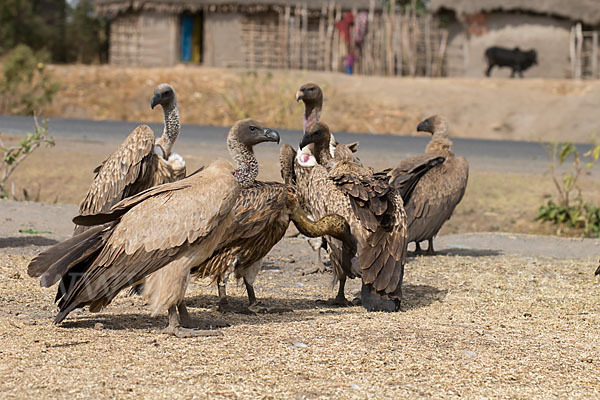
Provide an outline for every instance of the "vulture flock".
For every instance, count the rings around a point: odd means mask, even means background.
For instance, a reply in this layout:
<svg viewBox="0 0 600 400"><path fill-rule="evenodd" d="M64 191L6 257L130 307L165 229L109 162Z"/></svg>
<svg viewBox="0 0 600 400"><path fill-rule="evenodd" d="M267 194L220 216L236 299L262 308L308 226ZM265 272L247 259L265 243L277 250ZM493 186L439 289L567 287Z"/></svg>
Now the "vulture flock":
<svg viewBox="0 0 600 400"><path fill-rule="evenodd" d="M236 122L228 133L227 144L233 162L219 159L186 176L185 160L171 149L181 130L176 93L169 84L160 84L154 92L150 107L161 106L164 114L164 129L158 141L149 126L141 125L132 131L119 148L95 169L95 176L75 218L74 236L41 253L30 262L28 275L39 278L43 288L58 284L56 300L59 310L54 323L62 322L72 310L88 306L91 312L101 311L124 288L147 298L152 315L168 312L168 325L162 332L182 337L216 334L211 329L191 329L194 324L185 306L185 293L190 277L210 278L218 287L219 311L231 310L226 293L226 284L231 273L244 282L248 297L248 312L270 311L257 301L254 284L264 258L283 237L291 221L307 237L320 238L319 247L328 250L334 275L339 284L337 296L327 302L341 306L350 305L344 292L346 279L361 278L362 290L356 301L369 311L398 311L402 297L402 285L408 242L415 242L417 252L421 252L420 242L429 241L427 253L433 253L433 239L463 197L468 177L468 161L453 154L446 118L434 116L421 122L416 129L433 135L424 153L377 172L360 161L357 143L340 144L322 119L323 93L319 85L307 83L296 92L296 100L305 106L303 133L298 150L284 143L279 152L283 183L257 181L259 166L253 150L257 144L281 141L278 132L250 118Z"/></svg>

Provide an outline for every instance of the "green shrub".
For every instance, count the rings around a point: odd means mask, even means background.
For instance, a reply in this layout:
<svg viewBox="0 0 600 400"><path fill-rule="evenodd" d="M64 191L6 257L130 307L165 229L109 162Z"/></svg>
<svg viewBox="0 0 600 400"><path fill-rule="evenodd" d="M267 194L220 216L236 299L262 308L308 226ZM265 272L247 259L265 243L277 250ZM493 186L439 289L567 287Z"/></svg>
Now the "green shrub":
<svg viewBox="0 0 600 400"><path fill-rule="evenodd" d="M548 145L547 151L551 161L549 168L553 181L558 193L558 203L551 199L539 207L536 220L547 221L557 224L565 224L570 227L583 230L584 235L588 237L600 237L600 207L588 203L583 199L582 191L578 183L580 177L585 170L593 168L598 162L600 158L600 146L595 146L581 157L575 145L567 142L561 144L555 143ZM559 172L558 168L564 164L572 157L572 162L569 169L565 172Z"/></svg>
<svg viewBox="0 0 600 400"><path fill-rule="evenodd" d="M52 77L45 67L50 55L45 51L34 53L28 46L21 44L14 48L6 57L3 63L3 73L0 79L0 113L31 115L41 112L45 106L51 102L54 95L59 90L59 85L53 81Z"/></svg>
<svg viewBox="0 0 600 400"><path fill-rule="evenodd" d="M0 154L2 158L0 160L0 198L8 198L9 194L6 187L6 181L21 162L22 162L38 148L42 145L50 146L54 146L54 141L53 137L49 136L45 119L40 126L37 119L38 118L34 117L35 125L35 133L28 133L26 137L19 141L16 146L6 146L0 139Z"/></svg>

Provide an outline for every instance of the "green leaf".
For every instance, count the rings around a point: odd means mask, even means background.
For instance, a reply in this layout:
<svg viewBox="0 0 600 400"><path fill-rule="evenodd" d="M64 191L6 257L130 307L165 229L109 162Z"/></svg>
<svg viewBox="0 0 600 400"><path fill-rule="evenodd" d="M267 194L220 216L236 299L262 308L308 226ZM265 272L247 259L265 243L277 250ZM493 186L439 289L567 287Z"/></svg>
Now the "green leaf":
<svg viewBox="0 0 600 400"><path fill-rule="evenodd" d="M26 228L28 229L20 229L19 231L20 233L33 234L50 234L53 232L45 231L39 231L35 229L31 228Z"/></svg>
<svg viewBox="0 0 600 400"><path fill-rule="evenodd" d="M575 147L572 143L568 142L565 142L561 147L560 153L559 156L559 160L560 164L563 164L566 159L572 154L576 152L576 148Z"/></svg>

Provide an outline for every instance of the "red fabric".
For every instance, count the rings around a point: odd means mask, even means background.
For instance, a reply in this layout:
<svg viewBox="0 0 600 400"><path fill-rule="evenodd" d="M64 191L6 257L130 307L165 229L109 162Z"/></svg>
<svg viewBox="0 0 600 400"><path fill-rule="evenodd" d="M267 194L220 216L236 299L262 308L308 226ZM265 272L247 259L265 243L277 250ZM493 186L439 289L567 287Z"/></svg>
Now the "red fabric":
<svg viewBox="0 0 600 400"><path fill-rule="evenodd" d="M342 19L335 24L336 27L347 45L350 45L350 27L355 21L353 13L351 11L347 11Z"/></svg>

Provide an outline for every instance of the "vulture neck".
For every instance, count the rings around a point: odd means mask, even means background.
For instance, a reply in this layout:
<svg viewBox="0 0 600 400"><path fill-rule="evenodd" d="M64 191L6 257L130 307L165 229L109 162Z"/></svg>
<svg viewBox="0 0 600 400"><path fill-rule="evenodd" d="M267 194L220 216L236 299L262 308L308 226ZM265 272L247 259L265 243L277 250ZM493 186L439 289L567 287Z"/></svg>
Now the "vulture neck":
<svg viewBox="0 0 600 400"><path fill-rule="evenodd" d="M304 132L312 122L320 121L320 117L322 108L322 102L314 102L316 103L305 104L304 127Z"/></svg>
<svg viewBox="0 0 600 400"><path fill-rule="evenodd" d="M447 157L453 156L454 154L452 150L452 141L446 137L438 136L434 134L426 149L426 153L432 154L436 154L441 155Z"/></svg>
<svg viewBox="0 0 600 400"><path fill-rule="evenodd" d="M180 131L180 117L177 102L173 101L172 103L164 107L163 106L164 120L164 127L162 135L158 140L156 144L162 148L164 153L165 159L168 159L171 153L172 147Z"/></svg>
<svg viewBox="0 0 600 400"><path fill-rule="evenodd" d="M242 143L236 138L228 138L228 145L231 157L232 157L236 164L236 170L234 171L234 175L237 179L242 187L245 188L252 186L255 182L258 175L258 162L253 152L252 147Z"/></svg>
<svg viewBox="0 0 600 400"><path fill-rule="evenodd" d="M330 149L330 139L329 137L322 142L314 143L314 151L315 157L318 163L319 164L327 169L333 167L333 158Z"/></svg>

